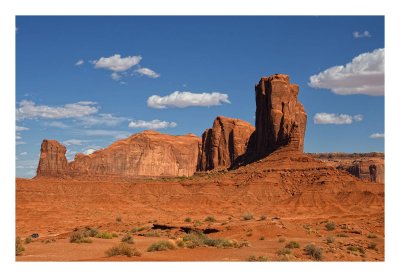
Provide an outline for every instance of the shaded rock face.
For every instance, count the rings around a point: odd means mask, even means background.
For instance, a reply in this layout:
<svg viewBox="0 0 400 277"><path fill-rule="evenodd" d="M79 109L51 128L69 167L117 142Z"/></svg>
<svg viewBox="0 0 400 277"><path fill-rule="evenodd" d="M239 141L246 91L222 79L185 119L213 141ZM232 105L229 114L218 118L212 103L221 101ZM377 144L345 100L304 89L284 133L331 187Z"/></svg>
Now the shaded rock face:
<svg viewBox="0 0 400 277"><path fill-rule="evenodd" d="M43 176L41 166L42 163L51 165L51 170L45 171L47 176L60 177L60 172L64 175L63 168L69 168L68 176L75 177L105 176L126 177L151 176L191 176L196 171L201 140L196 135L175 136L162 134L151 131L145 131L145 132L134 135L126 139L117 141L108 147L97 151L89 155L77 154L74 160L68 164L65 158L65 147L57 142L58 148L57 154L48 155L47 151L43 151L47 147L43 147L44 141L42 145L42 152L41 156L46 157L39 165L38 172L38 176Z"/></svg>
<svg viewBox="0 0 400 277"><path fill-rule="evenodd" d="M255 159L265 157L277 149L282 146L287 146L291 149L303 152L304 144L304 139L307 117L302 104L297 99L299 88L297 84L290 84L289 75L280 74L276 74L269 77L263 77L255 87L256 105L256 127L254 151L253 155Z"/></svg>
<svg viewBox="0 0 400 277"><path fill-rule="evenodd" d="M37 171L37 176L46 177L59 176L63 176L69 173L70 169L68 162L65 156L66 152L66 148L56 140L43 140L41 147L40 157L38 166Z"/></svg>
<svg viewBox="0 0 400 277"><path fill-rule="evenodd" d="M384 153L323 153L319 154L308 154L338 169L346 171L356 177L363 180L367 181L380 183L384 183L385 178L384 169Z"/></svg>
<svg viewBox="0 0 400 277"><path fill-rule="evenodd" d="M376 161L370 160L365 160L363 161L357 160L349 164L338 164L337 168L348 172L356 177L360 178L360 179L372 182L384 183L384 164Z"/></svg>
<svg viewBox="0 0 400 277"><path fill-rule="evenodd" d="M89 155L82 155L76 156L75 160L71 162L71 168L75 174L99 176L100 175L132 177L139 176L191 176L196 171L200 142L200 138L194 135L177 136L173 136L151 131L145 131L145 132L134 135L124 140L117 141L105 149L97 151Z"/></svg>
<svg viewBox="0 0 400 277"><path fill-rule="evenodd" d="M229 118L218 116L214 121L212 129L208 129L203 133L201 151L199 161L198 170L201 171L217 169L225 169L231 167L239 157L245 154L248 148L250 138L255 129L252 125L242 120Z"/></svg>

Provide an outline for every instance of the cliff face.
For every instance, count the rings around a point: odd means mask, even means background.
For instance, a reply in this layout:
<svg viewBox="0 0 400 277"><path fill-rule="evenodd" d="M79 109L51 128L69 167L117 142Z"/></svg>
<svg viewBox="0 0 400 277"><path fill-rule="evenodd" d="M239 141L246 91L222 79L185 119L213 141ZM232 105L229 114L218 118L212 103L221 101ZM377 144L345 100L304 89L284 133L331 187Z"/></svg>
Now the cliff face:
<svg viewBox="0 0 400 277"><path fill-rule="evenodd" d="M131 177L140 176L191 176L196 170L199 150L200 138L194 135L176 136L162 134L152 131L145 131L145 132L134 135L124 140L117 141L105 149L97 151L89 155L78 155L71 163L71 168L75 174L94 176L105 175Z"/></svg>
<svg viewBox="0 0 400 277"><path fill-rule="evenodd" d="M302 104L297 99L299 91L298 85L290 84L289 75L280 74L276 74L269 77L263 77L255 87L256 103L256 127L254 151L254 158L263 158L282 146L287 146L294 150L303 151L304 145L304 139L307 117Z"/></svg>
<svg viewBox="0 0 400 277"><path fill-rule="evenodd" d="M66 176L107 176L126 177L149 176L191 176L196 171L201 140L196 135L175 136L162 134L151 131L146 131L142 133L136 134L126 139L117 141L105 149L99 150L89 155L77 154L74 160L68 164L65 156L66 148L54 140L49 144L47 140L43 142L37 176L65 177Z"/></svg>
<svg viewBox="0 0 400 277"><path fill-rule="evenodd" d="M383 153L369 153L357 154L335 153L326 153L324 154L309 154L312 156L338 169L346 171L356 177L363 180L367 181L380 183L384 183L385 178L384 169L384 157Z"/></svg>
<svg viewBox="0 0 400 277"><path fill-rule="evenodd" d="M65 156L66 152L66 148L56 140L48 140L44 139L41 145L41 149L39 162L37 170L37 176L44 177L51 177L56 176L61 177L69 174L70 170L67 160Z"/></svg>
<svg viewBox="0 0 400 277"><path fill-rule="evenodd" d="M237 158L245 154L248 147L250 137L255 129L252 125L242 120L229 118L218 116L214 121L212 129L207 129L202 136L202 145L199 160L198 170L202 171L216 169L223 169L228 168L235 162Z"/></svg>

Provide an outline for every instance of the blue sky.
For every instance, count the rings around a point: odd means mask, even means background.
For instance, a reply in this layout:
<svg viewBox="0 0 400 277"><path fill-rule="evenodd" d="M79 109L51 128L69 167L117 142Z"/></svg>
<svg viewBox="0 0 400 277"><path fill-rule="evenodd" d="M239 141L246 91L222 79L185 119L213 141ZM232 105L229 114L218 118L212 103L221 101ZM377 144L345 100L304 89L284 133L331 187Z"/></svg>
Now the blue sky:
<svg viewBox="0 0 400 277"><path fill-rule="evenodd" d="M210 128L215 117L221 115L242 119L254 124L255 103L254 86L263 75L282 73L290 75L292 82L300 86L299 98L308 114L305 147L305 152L359 152L384 151L384 88L383 84L384 36L384 18L363 16L345 17L280 17L276 16L250 17L66 17L16 17L16 88L17 132L16 161L18 177L33 177L35 173L42 139L55 139L67 145L69 159L73 159L75 153L91 151L107 146L116 140L153 127L162 133L179 134L193 133L200 136L206 128Z"/></svg>

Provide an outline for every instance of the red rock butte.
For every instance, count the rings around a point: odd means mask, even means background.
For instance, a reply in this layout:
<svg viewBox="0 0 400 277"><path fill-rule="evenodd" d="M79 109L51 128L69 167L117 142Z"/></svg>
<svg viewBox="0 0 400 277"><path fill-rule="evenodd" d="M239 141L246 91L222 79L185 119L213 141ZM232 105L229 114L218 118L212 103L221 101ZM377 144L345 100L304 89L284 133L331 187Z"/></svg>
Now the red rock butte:
<svg viewBox="0 0 400 277"><path fill-rule="evenodd" d="M295 84L291 84L288 75L276 74L268 77L262 77L255 87L256 110L255 117L255 127L242 120L218 116L214 121L212 128L205 130L201 138L191 134L179 136L175 136L152 131L145 131L115 142L106 148L96 151L89 155L77 154L72 162L68 162L65 156L66 152L66 147L54 140L43 140L38 168L36 177L79 178L94 178L117 177L127 178L146 177L162 177L191 176L197 172L216 170L234 169L264 158L282 147L287 151L303 153L307 116L303 106L298 100L299 86ZM383 158L366 160L348 159L334 162L322 159L337 169L343 170L361 179L376 182L384 182Z"/></svg>

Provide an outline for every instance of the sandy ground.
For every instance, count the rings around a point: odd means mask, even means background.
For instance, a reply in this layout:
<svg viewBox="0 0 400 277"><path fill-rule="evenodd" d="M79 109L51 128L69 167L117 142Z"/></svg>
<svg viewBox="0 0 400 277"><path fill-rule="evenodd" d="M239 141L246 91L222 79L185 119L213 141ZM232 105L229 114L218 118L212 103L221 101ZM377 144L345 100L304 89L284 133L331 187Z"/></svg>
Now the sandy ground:
<svg viewBox="0 0 400 277"><path fill-rule="evenodd" d="M304 155L277 152L266 159L230 172L214 172L186 178L125 180L102 180L16 179L16 234L23 240L35 232L41 236L24 246L25 250L16 261L230 261L247 261L252 255L270 261L314 261L304 250L305 245L314 244L322 249L324 261L384 261L384 184L365 182ZM236 241L246 246L238 248L224 248L201 246L193 249L184 247L166 251L148 252L147 248L153 243L162 240L170 240L175 244L191 230L205 232L211 238L223 238ZM92 238L92 243L70 243L69 239L74 228L92 227L104 232L114 233L118 236L111 239ZM131 247L140 251L141 257L114 256L108 258L106 250L119 244L124 234L132 234L135 243ZM279 253L291 241L297 242L300 246L283 255ZM335 224L333 230L327 230L326 225L329 221ZM214 216L215 222L205 221L206 216ZM243 219L246 214L253 215L250 220ZM132 229L140 227L141 231L132 233ZM192 222L184 222L189 217Z"/></svg>

